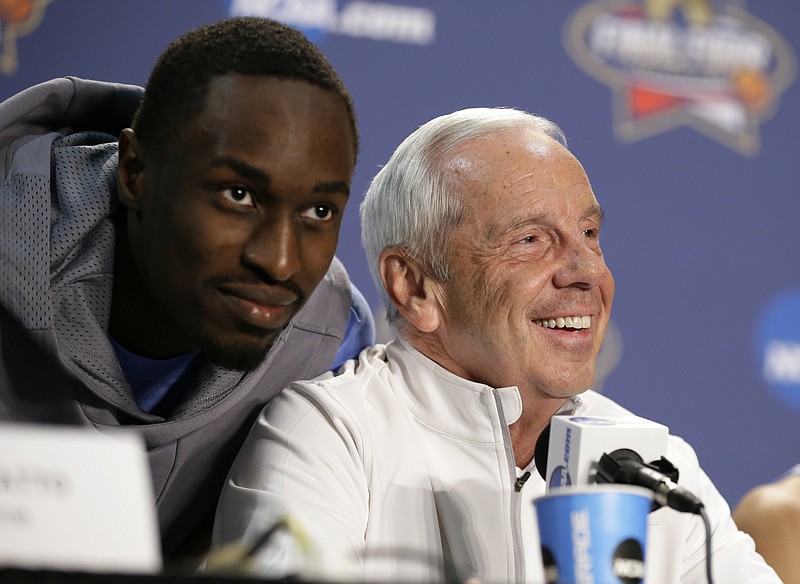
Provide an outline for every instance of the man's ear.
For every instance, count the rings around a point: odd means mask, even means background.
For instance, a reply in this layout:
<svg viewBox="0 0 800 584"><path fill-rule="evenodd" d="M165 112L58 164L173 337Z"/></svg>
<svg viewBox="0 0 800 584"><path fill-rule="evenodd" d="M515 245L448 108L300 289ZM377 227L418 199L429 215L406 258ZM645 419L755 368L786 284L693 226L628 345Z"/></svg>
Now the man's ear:
<svg viewBox="0 0 800 584"><path fill-rule="evenodd" d="M431 277L423 267L401 249L391 247L383 250L379 258L379 267L382 284L389 298L394 304L401 315L419 331L429 333L437 330L441 322L441 289L437 280Z"/></svg>
<svg viewBox="0 0 800 584"><path fill-rule="evenodd" d="M118 186L118 195L123 205L132 210L141 210L141 200L144 190L144 181L143 176L145 161L141 146L135 133L131 128L122 129L119 139L119 159L117 180Z"/></svg>

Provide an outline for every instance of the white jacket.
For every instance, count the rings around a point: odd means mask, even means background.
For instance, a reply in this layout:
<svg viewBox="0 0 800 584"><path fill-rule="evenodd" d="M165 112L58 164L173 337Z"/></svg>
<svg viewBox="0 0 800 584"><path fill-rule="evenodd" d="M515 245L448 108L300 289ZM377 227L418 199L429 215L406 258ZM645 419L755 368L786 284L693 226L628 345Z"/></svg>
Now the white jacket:
<svg viewBox="0 0 800 584"><path fill-rule="evenodd" d="M357 361L348 361L339 376L294 383L271 402L260 416L233 467L218 507L213 539L216 545L239 540L253 543L270 527L286 517L302 525L271 536L255 555L257 573L273 578L296 573L312 578L337 578L405 582L476 578L484 582L544 582L538 535L531 500L545 492L545 485L533 464L527 469L516 469L507 427L521 416L522 401L516 388L493 388L458 378L400 340L364 350ZM755 551L751 538L736 529L725 501L701 469L693 449L680 438L670 436L666 457L680 470L680 484L701 497L712 523L713 567L716 584L781 582ZM646 558L648 584L705 583L705 530L700 517L663 508L649 515ZM602 395L589 391L570 401L561 413L608 416L633 415ZM526 470L532 472L519 493L514 489L515 480ZM313 543L303 545L305 531Z"/></svg>

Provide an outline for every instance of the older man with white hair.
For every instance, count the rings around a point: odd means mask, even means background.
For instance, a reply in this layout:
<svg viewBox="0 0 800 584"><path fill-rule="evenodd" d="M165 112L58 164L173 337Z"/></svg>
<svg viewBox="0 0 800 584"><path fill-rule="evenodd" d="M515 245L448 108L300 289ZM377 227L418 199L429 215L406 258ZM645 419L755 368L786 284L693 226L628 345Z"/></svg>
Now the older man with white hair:
<svg viewBox="0 0 800 584"><path fill-rule="evenodd" d="M535 467L534 448L554 414L633 416L629 411L589 389L595 379L595 363L609 320L615 285L599 245L603 214L580 162L568 151L562 131L546 119L513 109L476 108L435 118L405 139L373 181L362 205L363 239L373 275L381 288L398 338L368 349L342 367L340 374L292 384L269 405L255 425L231 473L218 508L215 543L246 541L261 575L315 574L320 576L404 582L478 579L485 582L545 582L532 500L546 489ZM718 583L780 582L732 521L728 506L699 465L691 446L670 436L667 456L680 470L680 483L704 501L713 529L712 554ZM649 515L647 577L648 584L706 582L706 533L699 517L663 508ZM264 539L263 534L286 519L309 533L312 545L304 547L295 527ZM313 554L313 541L325 551L325 556ZM333 572L344 565L353 572Z"/></svg>

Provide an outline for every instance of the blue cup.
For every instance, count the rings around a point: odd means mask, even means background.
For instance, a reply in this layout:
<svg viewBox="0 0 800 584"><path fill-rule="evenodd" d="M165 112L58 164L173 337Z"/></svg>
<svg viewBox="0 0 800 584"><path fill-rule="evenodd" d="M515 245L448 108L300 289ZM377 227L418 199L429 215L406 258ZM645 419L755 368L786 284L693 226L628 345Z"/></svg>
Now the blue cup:
<svg viewBox="0 0 800 584"><path fill-rule="evenodd" d="M647 521L652 502L652 492L642 487L623 485L598 484L563 488L533 500L537 519L543 560L547 584L639 584L644 580Z"/></svg>

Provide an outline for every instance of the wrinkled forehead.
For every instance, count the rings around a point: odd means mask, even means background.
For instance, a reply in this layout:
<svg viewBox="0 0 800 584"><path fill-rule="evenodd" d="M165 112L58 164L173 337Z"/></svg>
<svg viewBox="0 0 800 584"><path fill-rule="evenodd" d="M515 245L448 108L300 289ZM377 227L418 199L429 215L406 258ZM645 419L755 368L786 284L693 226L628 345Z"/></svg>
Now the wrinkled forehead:
<svg viewBox="0 0 800 584"><path fill-rule="evenodd" d="M441 154L439 163L446 173L467 180L474 180L493 175L492 170L498 167L505 167L511 164L526 164L531 170L544 169L548 162L558 157L572 156L565 147L552 138L541 132L531 128L511 128L465 139Z"/></svg>
<svg viewBox="0 0 800 584"><path fill-rule="evenodd" d="M531 129L516 129L470 139L454 147L443 157L442 166L448 184L469 199L469 194L494 196L513 200L517 198L557 196L565 198L577 198L577 203L584 204L594 197L588 178L581 164L568 149L550 137Z"/></svg>

